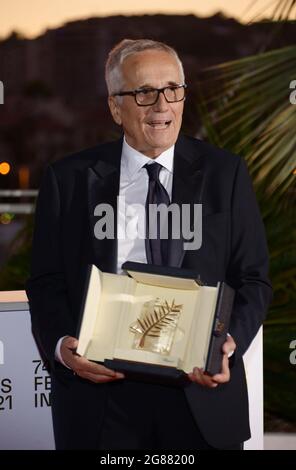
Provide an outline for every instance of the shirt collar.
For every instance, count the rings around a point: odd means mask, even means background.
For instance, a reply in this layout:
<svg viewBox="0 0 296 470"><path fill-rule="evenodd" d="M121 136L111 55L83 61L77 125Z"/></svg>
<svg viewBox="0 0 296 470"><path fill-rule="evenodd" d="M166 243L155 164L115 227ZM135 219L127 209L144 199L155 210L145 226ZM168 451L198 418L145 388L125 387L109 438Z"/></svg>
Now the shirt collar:
<svg viewBox="0 0 296 470"><path fill-rule="evenodd" d="M146 163L151 164L152 162L156 162L160 164L172 173L173 171L174 149L174 145L162 153L156 158L152 159L141 153L129 145L124 136L122 151L122 161L130 177L133 177Z"/></svg>

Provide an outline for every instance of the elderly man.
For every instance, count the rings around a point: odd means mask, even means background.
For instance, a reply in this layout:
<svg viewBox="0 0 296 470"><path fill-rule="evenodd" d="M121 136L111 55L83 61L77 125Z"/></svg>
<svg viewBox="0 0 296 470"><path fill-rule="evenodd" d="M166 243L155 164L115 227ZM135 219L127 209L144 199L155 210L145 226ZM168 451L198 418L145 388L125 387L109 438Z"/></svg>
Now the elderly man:
<svg viewBox="0 0 296 470"><path fill-rule="evenodd" d="M54 163L47 169L37 203L31 275L27 285L34 334L51 367L52 381L52 407L55 438L57 449L240 449L243 441L249 438L248 401L242 357L263 322L272 291L267 277L268 259L264 231L249 177L243 159L198 140L180 135L186 85L182 65L175 51L165 44L149 40L124 40L111 51L106 66L106 80L109 93L109 107L115 122L122 127L124 136L118 141L83 151ZM128 259L137 261L195 269L203 281L212 286L223 279L236 289L235 303L227 340L223 347L223 361L221 373L211 377L196 367L188 376L189 382L184 388L130 381L121 373L89 361L75 353L78 342L76 336L88 264L95 264L103 271L120 273L122 263ZM135 202L145 207L153 181L159 196L179 205L201 203L203 210L203 233L201 248L187 251L183 249L171 259L139 236L133 238L97 239L94 234L94 208L100 203L112 204L116 214L116 233L124 228L128 221L117 205L117 195L124 196L127 207ZM139 235L141 222L136 210L131 217Z"/></svg>

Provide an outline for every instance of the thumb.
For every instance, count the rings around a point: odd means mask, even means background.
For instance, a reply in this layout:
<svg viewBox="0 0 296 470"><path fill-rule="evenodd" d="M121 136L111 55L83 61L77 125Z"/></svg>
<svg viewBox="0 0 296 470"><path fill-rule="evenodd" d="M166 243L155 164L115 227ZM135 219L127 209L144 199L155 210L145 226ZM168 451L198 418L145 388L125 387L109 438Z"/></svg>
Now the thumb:
<svg viewBox="0 0 296 470"><path fill-rule="evenodd" d="M223 345L222 350L224 354L229 354L231 352L235 351L236 347L236 345L232 337L229 335Z"/></svg>

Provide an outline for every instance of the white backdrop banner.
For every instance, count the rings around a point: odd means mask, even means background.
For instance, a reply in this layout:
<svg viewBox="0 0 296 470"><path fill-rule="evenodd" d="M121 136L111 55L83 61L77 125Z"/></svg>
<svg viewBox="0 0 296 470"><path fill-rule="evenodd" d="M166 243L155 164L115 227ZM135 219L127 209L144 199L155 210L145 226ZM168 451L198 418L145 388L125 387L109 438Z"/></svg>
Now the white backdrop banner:
<svg viewBox="0 0 296 470"><path fill-rule="evenodd" d="M23 449L32 450L47 450L54 449L54 440L52 426L50 402L50 378L43 364L31 333L29 310L0 312L0 445L1 450Z"/></svg>

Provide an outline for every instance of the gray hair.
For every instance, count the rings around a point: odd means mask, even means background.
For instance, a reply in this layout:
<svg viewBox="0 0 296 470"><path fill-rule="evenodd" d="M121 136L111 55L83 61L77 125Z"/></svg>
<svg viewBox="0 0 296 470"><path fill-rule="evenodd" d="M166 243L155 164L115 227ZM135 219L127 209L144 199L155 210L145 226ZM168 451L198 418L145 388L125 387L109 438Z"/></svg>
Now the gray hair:
<svg viewBox="0 0 296 470"><path fill-rule="evenodd" d="M120 91L124 85L121 68L122 64L127 57L133 54L147 50L153 50L164 51L172 55L176 60L179 66L183 83L185 82L185 77L182 63L176 51L171 47L163 43L148 39L137 39L139 40L124 39L116 45L113 48L109 53L105 68L105 78L109 95L111 95Z"/></svg>

